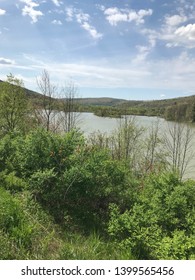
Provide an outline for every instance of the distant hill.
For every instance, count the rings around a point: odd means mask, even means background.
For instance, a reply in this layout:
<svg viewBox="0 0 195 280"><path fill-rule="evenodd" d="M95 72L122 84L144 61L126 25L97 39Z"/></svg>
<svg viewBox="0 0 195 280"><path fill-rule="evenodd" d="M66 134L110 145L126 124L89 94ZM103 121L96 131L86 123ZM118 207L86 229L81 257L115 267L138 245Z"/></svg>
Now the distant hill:
<svg viewBox="0 0 195 280"><path fill-rule="evenodd" d="M195 95L191 95L193 96L182 97L167 99L160 100L142 101L127 101L119 105L126 107L133 107L148 108L165 109L165 108L184 104L189 105L195 102Z"/></svg>
<svg viewBox="0 0 195 280"><path fill-rule="evenodd" d="M174 98L170 99L156 100L147 101L131 100L120 99L107 97L93 98L76 98L76 103L80 105L82 111L82 107L89 111L96 112L102 106L103 113L107 115L115 115L128 114L137 115L158 116L162 116L168 120L191 121L195 122L195 95L190 96ZM37 92L25 88L26 95L31 101L34 104L41 107L43 95ZM56 109L59 108L59 103L64 99L55 99L56 103ZM110 108L106 113L106 107ZM102 115L101 108L99 114ZM4 83L1 79L0 83Z"/></svg>
<svg viewBox="0 0 195 280"><path fill-rule="evenodd" d="M125 105L132 107L130 106L151 107L164 107L164 108L168 106L172 106L177 104L190 103L195 100L195 95L191 95L193 96L182 97L167 99L156 100L144 101L127 101L124 103L120 105L122 105L127 104Z"/></svg>
<svg viewBox="0 0 195 280"><path fill-rule="evenodd" d="M37 92L30 90L26 88L24 88L27 98L34 104L38 106L41 106L42 101L43 97L43 95ZM4 83L4 81L0 80L0 83Z"/></svg>
<svg viewBox="0 0 195 280"><path fill-rule="evenodd" d="M128 101L124 99L110 98L106 97L102 97L100 98L75 98L76 102L82 105L93 106L116 106L121 104L125 102L127 102ZM34 101L42 99L43 95L37 92L30 90L26 88L25 89L25 90L27 97L33 101ZM58 101L62 100L64 99L55 99ZM1 79L0 82L3 82Z"/></svg>
<svg viewBox="0 0 195 280"><path fill-rule="evenodd" d="M26 93L28 97L35 98L43 96L39 93L31 90L30 90L26 88L24 88ZM0 80L0 83L4 83L4 81Z"/></svg>
<svg viewBox="0 0 195 280"><path fill-rule="evenodd" d="M110 98L106 97L103 97L99 98L77 98L76 101L80 104L84 105L99 106L116 106L121 104L125 102L127 102L128 101L124 99Z"/></svg>
<svg viewBox="0 0 195 280"><path fill-rule="evenodd" d="M160 116L168 120L174 121L195 122L195 95L190 96L174 98L170 99L157 100L149 101L128 101L123 103L118 106L122 111L127 111L129 115L130 114L140 115L155 116Z"/></svg>

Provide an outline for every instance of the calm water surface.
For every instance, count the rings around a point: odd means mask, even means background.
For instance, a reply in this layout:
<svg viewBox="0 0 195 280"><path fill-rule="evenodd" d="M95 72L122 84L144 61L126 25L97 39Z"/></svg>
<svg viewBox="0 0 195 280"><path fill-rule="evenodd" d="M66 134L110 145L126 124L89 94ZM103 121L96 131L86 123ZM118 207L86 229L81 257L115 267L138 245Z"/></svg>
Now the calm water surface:
<svg viewBox="0 0 195 280"><path fill-rule="evenodd" d="M85 135L88 135L94 132L101 131L99 132L111 134L119 125L120 121L120 119L116 118L107 118L95 116L93 113L81 113L79 123L79 125L78 125ZM135 118L136 125L140 126L141 127L149 128L150 127L158 121L159 121L159 125L165 126L167 122L164 119L155 117L137 116L129 116L129 118Z"/></svg>
<svg viewBox="0 0 195 280"><path fill-rule="evenodd" d="M98 132L110 134L119 126L120 120L121 119L111 118L105 118L96 116L92 113L81 113L78 126L81 130L86 136L90 135L91 133ZM164 134L168 128L168 126L173 125L173 122L168 122L165 120L161 118L156 117L138 116L134 116L135 122L137 126L143 127L147 129L151 127L154 125L158 122L159 128L159 133ZM191 161L186 171L185 178L191 178L195 179L195 156ZM195 150L195 126L191 126L193 133L194 133L192 143L192 151ZM132 115L128 117L132 118Z"/></svg>

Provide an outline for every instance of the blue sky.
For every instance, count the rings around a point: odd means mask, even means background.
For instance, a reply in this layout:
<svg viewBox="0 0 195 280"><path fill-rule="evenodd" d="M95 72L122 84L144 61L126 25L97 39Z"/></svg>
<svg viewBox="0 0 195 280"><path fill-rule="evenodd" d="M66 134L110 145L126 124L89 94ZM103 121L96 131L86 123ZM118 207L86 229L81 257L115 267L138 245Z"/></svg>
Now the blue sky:
<svg viewBox="0 0 195 280"><path fill-rule="evenodd" d="M131 100L146 100L170 98L195 94L195 0L103 0L75 0L0 0L0 79L5 79L10 72L24 81L25 86L34 90L38 89L36 80L44 69L48 70L53 83L60 87L65 85L71 79L78 88L80 97L107 97L123 98Z"/></svg>

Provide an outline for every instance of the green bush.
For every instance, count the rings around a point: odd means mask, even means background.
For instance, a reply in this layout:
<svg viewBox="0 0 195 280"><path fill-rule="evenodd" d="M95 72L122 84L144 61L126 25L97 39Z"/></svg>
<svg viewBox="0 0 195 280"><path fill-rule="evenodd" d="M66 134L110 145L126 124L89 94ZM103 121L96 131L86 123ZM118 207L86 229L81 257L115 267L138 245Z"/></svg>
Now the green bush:
<svg viewBox="0 0 195 280"><path fill-rule="evenodd" d="M123 160L113 159L108 146L102 146L85 141L82 135L74 130L64 135L56 135L38 128L27 135L8 134L0 140L0 212L0 245L2 249L0 253L0 259L57 259L62 258L79 259L109 259L113 258L130 259L134 258L141 259L195 259L195 246L194 242L195 230L195 185L194 181L181 182L175 174L164 173L160 170L138 177L130 166Z"/></svg>
<svg viewBox="0 0 195 280"><path fill-rule="evenodd" d="M20 226L21 218L21 214L20 209L18 205L14 200L10 194L2 188L0 188L0 229L6 232L11 233L14 227L16 227Z"/></svg>
<svg viewBox="0 0 195 280"><path fill-rule="evenodd" d="M15 161L17 161L22 175L23 176L28 178L30 176L35 172L53 168L56 172L60 173L69 166L68 157L72 154L75 149L79 147L83 140L79 133L75 131L70 132L63 136L53 134L42 129L37 130L33 131L26 137L22 147L17 152Z"/></svg>
<svg viewBox="0 0 195 280"><path fill-rule="evenodd" d="M0 253L0 259L56 259L60 257L62 246L62 241L59 239L55 225L49 215L48 215L41 209L39 205L32 200L28 193L18 194L15 198L8 192L2 188L0 188L0 244L1 248Z"/></svg>
<svg viewBox="0 0 195 280"><path fill-rule="evenodd" d="M7 173L11 172L15 169L14 168L13 164L15 160L16 151L22 138L16 133L10 133L6 135L0 140L0 172L5 171L5 169Z"/></svg>
<svg viewBox="0 0 195 280"><path fill-rule="evenodd" d="M23 191L28 188L28 186L27 182L17 176L16 177L16 172L14 171L7 174L7 170L6 170L0 173L0 181L2 185L3 185L5 189L9 190L11 193L15 193Z"/></svg>
<svg viewBox="0 0 195 280"><path fill-rule="evenodd" d="M189 259L193 258L195 251L194 234L195 236L195 186L193 182L180 182L174 174L165 174L160 176L152 175L146 180L142 190L139 195L137 202L124 212L122 213L117 205L111 205L111 213L108 231L115 241L118 241L120 246L124 249L128 247L131 252L139 259Z"/></svg>
<svg viewBox="0 0 195 280"><path fill-rule="evenodd" d="M115 201L119 199L119 190L121 186L121 182L125 182L125 171L124 167L115 161L111 161L110 157L107 152L98 148L92 148L83 143L80 147L74 150L73 153L66 158L68 165L64 166L63 170L57 171L56 168L40 170L31 175L29 182L30 189L42 205L48 209L56 219L56 221L62 224L65 219L66 214L70 215L84 227L89 229L92 227L103 224L107 219L108 207L110 201ZM120 193L124 193L124 189Z"/></svg>

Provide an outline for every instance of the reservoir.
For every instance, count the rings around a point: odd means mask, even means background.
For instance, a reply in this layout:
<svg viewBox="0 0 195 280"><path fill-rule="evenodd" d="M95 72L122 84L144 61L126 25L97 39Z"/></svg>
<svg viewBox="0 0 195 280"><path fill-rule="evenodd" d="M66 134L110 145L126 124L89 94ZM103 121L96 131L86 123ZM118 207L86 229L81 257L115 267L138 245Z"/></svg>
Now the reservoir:
<svg viewBox="0 0 195 280"><path fill-rule="evenodd" d="M109 118L99 117L91 113L81 113L78 119L77 127L83 132L86 137L95 132L107 133L107 135L111 135L119 126L121 120L117 118ZM139 127L143 127L146 131L146 133L154 126L158 123L159 129L159 136L162 137L167 134L168 136L168 130L175 125L175 122L170 122L158 117L136 116L128 116L128 118L134 118L135 125ZM187 167L184 177L185 179L190 178L195 179L195 157L192 157ZM190 128L192 135L192 139L190 143L190 149L189 153L192 154L195 150L195 126L191 124L183 124L186 128L190 126Z"/></svg>
<svg viewBox="0 0 195 280"><path fill-rule="evenodd" d="M90 135L91 133L98 132L110 134L118 127L120 123L120 119L118 118L99 117L97 116L92 113L81 113L79 117L78 126L85 135ZM161 118L156 117L138 116L129 116L129 118L134 118L135 120L136 125L141 126L139 127L149 128L158 121L161 127L165 127L168 122Z"/></svg>

